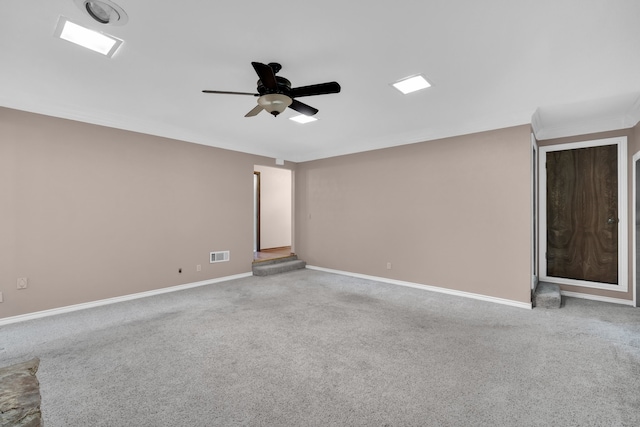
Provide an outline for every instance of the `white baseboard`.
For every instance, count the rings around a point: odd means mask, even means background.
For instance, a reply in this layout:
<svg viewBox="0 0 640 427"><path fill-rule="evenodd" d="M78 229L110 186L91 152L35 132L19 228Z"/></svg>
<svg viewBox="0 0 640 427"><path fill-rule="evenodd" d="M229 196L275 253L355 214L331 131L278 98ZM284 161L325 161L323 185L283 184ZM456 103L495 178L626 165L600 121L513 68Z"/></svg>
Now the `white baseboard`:
<svg viewBox="0 0 640 427"><path fill-rule="evenodd" d="M386 283L396 285L414 288L441 293L468 298L495 303L521 308L532 309L532 304L511 300L478 294L438 287L380 277L342 271L307 265L306 268L314 270L337 274L359 278Z"/></svg>
<svg viewBox="0 0 640 427"><path fill-rule="evenodd" d="M229 276L185 284L143 292L105 299L63 307L41 311L0 319L0 326L66 313L127 301L142 298L204 286L213 284L252 276L251 272Z"/></svg>
<svg viewBox="0 0 640 427"><path fill-rule="evenodd" d="M635 306L634 301L632 300L627 300L615 298L607 297L595 295L561 290L561 295L564 296L592 300L603 302L625 305L631 306Z"/></svg>

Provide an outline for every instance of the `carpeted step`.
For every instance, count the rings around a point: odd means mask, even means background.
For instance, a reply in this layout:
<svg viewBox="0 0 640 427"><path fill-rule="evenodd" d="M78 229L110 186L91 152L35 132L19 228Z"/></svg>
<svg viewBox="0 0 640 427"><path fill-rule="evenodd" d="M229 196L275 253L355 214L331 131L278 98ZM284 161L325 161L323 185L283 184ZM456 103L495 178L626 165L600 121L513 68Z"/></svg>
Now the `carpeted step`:
<svg viewBox="0 0 640 427"><path fill-rule="evenodd" d="M290 254L290 255L277 258L268 259L264 260L255 260L253 263L254 267L256 265L266 265L284 262L294 260L298 260L298 258L296 254Z"/></svg>
<svg viewBox="0 0 640 427"><path fill-rule="evenodd" d="M285 259L275 260L271 262L255 263L253 266L253 276L265 276L287 272L306 268L306 262L302 260L297 259L297 256L295 260Z"/></svg>
<svg viewBox="0 0 640 427"><path fill-rule="evenodd" d="M545 282L540 282L537 286L534 294L533 303L534 307L547 308L561 308L561 298L560 287L559 285Z"/></svg>

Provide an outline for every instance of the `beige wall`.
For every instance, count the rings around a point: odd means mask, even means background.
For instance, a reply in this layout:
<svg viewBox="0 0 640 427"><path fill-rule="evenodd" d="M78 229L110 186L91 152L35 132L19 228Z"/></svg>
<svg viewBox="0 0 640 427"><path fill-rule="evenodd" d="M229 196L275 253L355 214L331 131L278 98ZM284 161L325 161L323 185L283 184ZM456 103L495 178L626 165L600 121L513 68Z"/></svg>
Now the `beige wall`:
<svg viewBox="0 0 640 427"><path fill-rule="evenodd" d="M627 136L628 146L628 202L629 238L629 251L628 280L629 284L627 292L623 292L590 288L575 286L561 285L562 290L619 299L633 300L633 276L632 272L634 262L633 258L632 243L633 245L631 221L633 210L632 202L633 198L632 195L633 185L632 181L633 175L633 169L632 158L634 154L640 150L640 141L638 133L639 126L637 124L635 128L584 135L579 135L570 137L538 141L539 146L545 146L602 139L623 136Z"/></svg>
<svg viewBox="0 0 640 427"><path fill-rule="evenodd" d="M531 239L531 156L530 125L338 157L299 164L296 171L296 252L311 265L435 286L530 303ZM387 262L392 262L392 270L386 268Z"/></svg>
<svg viewBox="0 0 640 427"><path fill-rule="evenodd" d="M0 289L5 299L0 305L0 318L242 273L250 272L252 259L253 202L253 169L255 164L272 164L273 160L260 157L157 137L0 108ZM209 264L209 251L231 250L231 260L226 263ZM28 290L16 290L17 277L28 277ZM195 271L199 263L203 271Z"/></svg>
<svg viewBox="0 0 640 427"><path fill-rule="evenodd" d="M141 134L0 108L0 289L5 299L0 305L0 318L248 272L252 262L253 198L253 166L274 164L271 159ZM530 126L510 128L285 166L295 170L295 251L311 265L424 284L529 303L531 261ZM630 178L632 155L640 150L640 125L630 130L541 142L541 145L623 135L629 136ZM215 250L231 250L231 262L209 265L208 254ZM620 298L620 292L578 289L582 292ZM28 290L16 290L17 277L29 278Z"/></svg>
<svg viewBox="0 0 640 427"><path fill-rule="evenodd" d="M291 246L292 236L292 174L291 170L262 166L256 166L255 171L260 173L260 202L261 206L260 213L261 218L260 235L260 239L261 249L278 248L280 247Z"/></svg>

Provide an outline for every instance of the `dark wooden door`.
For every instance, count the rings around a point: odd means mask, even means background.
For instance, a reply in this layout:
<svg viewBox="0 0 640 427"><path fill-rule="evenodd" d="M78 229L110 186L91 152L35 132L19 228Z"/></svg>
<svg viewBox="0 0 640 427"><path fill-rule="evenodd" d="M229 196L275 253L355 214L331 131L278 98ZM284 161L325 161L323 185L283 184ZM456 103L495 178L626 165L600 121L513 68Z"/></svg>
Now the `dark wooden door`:
<svg viewBox="0 0 640 427"><path fill-rule="evenodd" d="M617 144L594 147L548 152L546 157L547 169L547 276L614 284L618 284L618 170Z"/></svg>

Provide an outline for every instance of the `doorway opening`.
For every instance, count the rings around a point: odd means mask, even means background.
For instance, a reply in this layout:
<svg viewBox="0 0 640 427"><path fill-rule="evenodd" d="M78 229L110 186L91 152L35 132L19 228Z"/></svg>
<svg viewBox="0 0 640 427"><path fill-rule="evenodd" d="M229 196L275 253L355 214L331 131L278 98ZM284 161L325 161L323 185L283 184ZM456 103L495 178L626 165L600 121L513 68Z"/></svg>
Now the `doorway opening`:
<svg viewBox="0 0 640 427"><path fill-rule="evenodd" d="M626 292L628 288L627 255L627 175L626 136L598 140L541 147L538 165L540 182L539 191L539 274L542 281L588 288L606 289Z"/></svg>
<svg viewBox="0 0 640 427"><path fill-rule="evenodd" d="M254 242L254 262L276 259L290 256L293 252L293 174L292 170L255 165L254 170L254 224L253 228Z"/></svg>
<svg viewBox="0 0 640 427"><path fill-rule="evenodd" d="M254 171L253 190L254 197L253 226L254 224L253 233L253 253L259 252L261 247L260 242L260 172Z"/></svg>

